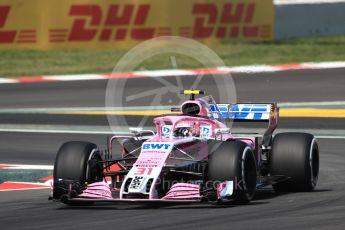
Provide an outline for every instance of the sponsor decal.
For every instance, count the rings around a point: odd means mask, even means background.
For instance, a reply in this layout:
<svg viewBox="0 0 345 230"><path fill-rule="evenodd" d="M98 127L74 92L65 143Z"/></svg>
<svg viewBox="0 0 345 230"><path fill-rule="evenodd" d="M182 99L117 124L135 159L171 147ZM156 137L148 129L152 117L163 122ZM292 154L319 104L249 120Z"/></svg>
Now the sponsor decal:
<svg viewBox="0 0 345 230"><path fill-rule="evenodd" d="M131 182L130 187L129 185L129 189L137 190L141 188L140 187L144 180L144 177L142 176L135 176Z"/></svg>
<svg viewBox="0 0 345 230"><path fill-rule="evenodd" d="M200 126L201 136L202 137L206 138L210 137L211 133L211 126Z"/></svg>
<svg viewBox="0 0 345 230"><path fill-rule="evenodd" d="M269 119L270 109L270 104L233 104L235 105L227 104L214 104L210 105L211 114L213 114L216 119L220 118L241 119L245 119L262 120Z"/></svg>
<svg viewBox="0 0 345 230"><path fill-rule="evenodd" d="M176 2L172 0L139 0L135 1L119 0L115 1L99 0L80 1L76 0L62 0L54 2L42 0L32 0L28 1L16 0L2 0L0 7L0 48L16 48L20 47L42 49L74 47L75 48L99 48L130 47L141 41L161 36L180 36L200 40L216 42L224 40L261 41L273 40L274 30L274 8L272 0L262 0L258 1L248 0L234 0L230 2L226 0L215 1L211 0L205 0L201 2L197 0L181 1Z"/></svg>
<svg viewBox="0 0 345 230"><path fill-rule="evenodd" d="M135 171L134 175L145 175L143 174L149 175L151 174L153 169L151 168L137 167L136 169L136 173Z"/></svg>
<svg viewBox="0 0 345 230"><path fill-rule="evenodd" d="M171 131L171 127L173 126L169 125L164 125L162 128L162 132L163 136L168 136L169 135Z"/></svg>
<svg viewBox="0 0 345 230"><path fill-rule="evenodd" d="M142 145L142 149L145 150L168 150L170 148L171 144L161 143L146 143Z"/></svg>
<svg viewBox="0 0 345 230"><path fill-rule="evenodd" d="M144 157L139 157L141 158L137 160L135 164L135 167L145 168L148 167L158 167L158 166L162 160L161 158Z"/></svg>

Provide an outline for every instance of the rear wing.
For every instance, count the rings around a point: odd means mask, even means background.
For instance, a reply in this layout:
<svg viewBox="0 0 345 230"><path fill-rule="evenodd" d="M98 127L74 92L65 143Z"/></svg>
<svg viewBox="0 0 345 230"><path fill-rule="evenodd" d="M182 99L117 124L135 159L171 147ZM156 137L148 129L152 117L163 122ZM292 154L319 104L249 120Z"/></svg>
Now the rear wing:
<svg viewBox="0 0 345 230"><path fill-rule="evenodd" d="M236 121L269 121L271 117L278 117L279 110L275 103L267 104L250 104L245 103L241 104L210 104L210 111L212 115L215 119L230 119Z"/></svg>
<svg viewBox="0 0 345 230"><path fill-rule="evenodd" d="M208 116L218 120L221 122L226 124L226 120L238 121L261 122L267 122L268 126L262 138L261 145L266 148L270 146L272 138L272 135L277 126L279 117L279 109L276 103L249 103L227 104L218 104L201 101L199 97L199 102L189 101L185 102L182 106L187 108L183 112L183 108L173 108L172 111L182 111L184 115L195 115L196 112L199 116L203 105L208 105L209 111L206 107L206 113Z"/></svg>
<svg viewBox="0 0 345 230"><path fill-rule="evenodd" d="M279 109L276 103L272 103L268 104L210 104L210 111L213 117L213 118L223 120L230 119L234 121L263 121L269 123L267 128L263 136L262 142L261 144L265 147L270 146L271 138L272 140L272 135L277 126L278 122L279 114Z"/></svg>

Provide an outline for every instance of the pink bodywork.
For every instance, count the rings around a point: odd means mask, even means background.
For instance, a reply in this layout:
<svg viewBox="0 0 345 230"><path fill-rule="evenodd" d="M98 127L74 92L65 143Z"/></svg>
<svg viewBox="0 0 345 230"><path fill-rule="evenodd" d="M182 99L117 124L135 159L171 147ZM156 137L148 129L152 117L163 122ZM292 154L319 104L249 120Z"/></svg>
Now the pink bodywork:
<svg viewBox="0 0 345 230"><path fill-rule="evenodd" d="M168 192L162 199L165 200L186 199L192 200L199 200L201 199L200 192L200 186L195 184L187 183L175 183Z"/></svg>
<svg viewBox="0 0 345 230"><path fill-rule="evenodd" d="M196 130L203 125L211 125L211 133L209 137L211 139L218 139L220 136L222 141L233 140L240 140L244 142L253 148L254 148L255 144L255 137L234 137L231 133L227 134L223 134L218 136L215 132L216 129L227 128L227 126L221 122L215 119L211 119L206 117L201 117L181 116L166 116L162 117L158 117L153 120L156 125L157 135L153 137L150 141L156 141L154 142L173 140L180 138L174 138L171 134L169 139L162 135L162 128L164 124L168 122L172 123L172 130L176 129L177 124L181 124L181 123L194 126Z"/></svg>
<svg viewBox="0 0 345 230"><path fill-rule="evenodd" d="M89 184L82 194L79 195L80 198L88 198L92 199L97 198L107 199L111 199L113 198L112 195L109 185L105 182L98 182L90 184Z"/></svg>

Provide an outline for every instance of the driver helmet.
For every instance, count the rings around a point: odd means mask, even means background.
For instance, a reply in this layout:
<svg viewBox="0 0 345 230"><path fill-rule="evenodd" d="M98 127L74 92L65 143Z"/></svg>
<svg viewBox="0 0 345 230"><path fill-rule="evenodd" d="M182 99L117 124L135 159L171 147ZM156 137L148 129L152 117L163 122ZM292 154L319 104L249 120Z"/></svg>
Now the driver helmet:
<svg viewBox="0 0 345 230"><path fill-rule="evenodd" d="M177 137L187 137L192 136L193 128L193 126L189 125L180 125L176 127L174 131L174 136Z"/></svg>

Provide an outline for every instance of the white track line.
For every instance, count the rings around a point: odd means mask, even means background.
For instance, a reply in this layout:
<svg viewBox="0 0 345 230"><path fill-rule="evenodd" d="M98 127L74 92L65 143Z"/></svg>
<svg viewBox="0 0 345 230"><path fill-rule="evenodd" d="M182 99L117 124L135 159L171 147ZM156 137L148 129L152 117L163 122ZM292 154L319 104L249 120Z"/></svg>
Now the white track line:
<svg viewBox="0 0 345 230"><path fill-rule="evenodd" d="M9 168L4 168L7 169L16 169L33 170L53 170L53 165L31 165L15 164L0 164L1 167L0 168L4 166L9 166ZM13 183L15 183L14 181Z"/></svg>
<svg viewBox="0 0 345 230"><path fill-rule="evenodd" d="M190 75L194 75L196 74L192 71L187 70L171 69L172 70L166 69L168 70L159 70L141 71L132 72L137 76L145 76L156 77L173 76L181 76Z"/></svg>
<svg viewBox="0 0 345 230"><path fill-rule="evenodd" d="M0 78L0 83L17 83L17 80L13 79L5 78Z"/></svg>
<svg viewBox="0 0 345 230"><path fill-rule="evenodd" d="M85 80L94 80L107 79L105 76L97 74L80 74L78 75L67 75L47 76L43 76L43 79L47 80L56 81L68 81Z"/></svg>
<svg viewBox="0 0 345 230"><path fill-rule="evenodd" d="M276 65L249 65L245 66L225 67L208 68L200 69L171 69L159 70L137 71L125 73L99 74L79 74L48 76L39 76L19 78L0 78L0 84L5 83L15 83L42 82L73 81L96 80L118 78L148 77L182 76L198 75L203 72L206 74L212 74L239 73L258 73L273 72L291 70L314 69L324 69L341 68L345 68L345 61L334 61L332 62L316 62L296 63Z"/></svg>

